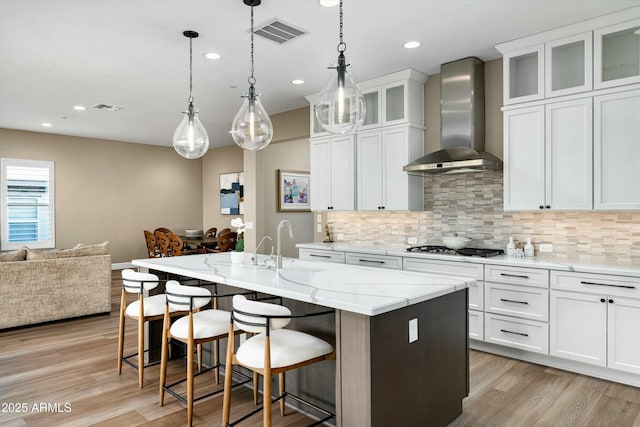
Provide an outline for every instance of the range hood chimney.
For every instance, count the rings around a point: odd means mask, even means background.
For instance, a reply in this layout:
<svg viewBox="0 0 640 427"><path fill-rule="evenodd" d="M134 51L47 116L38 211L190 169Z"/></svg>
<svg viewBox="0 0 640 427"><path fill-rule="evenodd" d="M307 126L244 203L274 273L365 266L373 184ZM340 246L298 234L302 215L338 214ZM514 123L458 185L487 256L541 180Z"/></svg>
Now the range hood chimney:
<svg viewBox="0 0 640 427"><path fill-rule="evenodd" d="M496 157L484 151L484 63L477 58L471 57L441 65L441 149L417 160L404 167L404 171L416 173L456 173L489 170L502 170L502 161Z"/></svg>

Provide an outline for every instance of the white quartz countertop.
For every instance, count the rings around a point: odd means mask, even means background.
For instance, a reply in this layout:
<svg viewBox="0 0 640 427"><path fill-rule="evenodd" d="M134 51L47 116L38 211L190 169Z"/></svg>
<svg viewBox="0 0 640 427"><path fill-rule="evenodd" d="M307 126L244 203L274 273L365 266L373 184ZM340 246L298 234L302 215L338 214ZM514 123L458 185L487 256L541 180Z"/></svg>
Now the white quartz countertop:
<svg viewBox="0 0 640 427"><path fill-rule="evenodd" d="M364 254L398 256L428 259L486 264L537 268L588 273L622 275L636 277L640 277L640 265L631 264L609 263L598 260L567 260L552 256L536 256L529 258L515 258L504 255L484 258L468 256L439 254L432 254L406 251L406 247L399 247L387 249L371 246L364 246L345 243L305 243L295 245L299 248L363 253Z"/></svg>
<svg viewBox="0 0 640 427"><path fill-rule="evenodd" d="M288 258L283 259L283 268L276 271L273 261L266 256L258 256L258 266L252 265L249 254L245 254L245 262L241 264L231 264L229 252L223 253L160 258L136 259L131 262L137 266L229 285L268 294L370 316L381 314L467 288L475 282L473 280L451 276L396 270L384 270L377 268L322 262L311 262Z"/></svg>

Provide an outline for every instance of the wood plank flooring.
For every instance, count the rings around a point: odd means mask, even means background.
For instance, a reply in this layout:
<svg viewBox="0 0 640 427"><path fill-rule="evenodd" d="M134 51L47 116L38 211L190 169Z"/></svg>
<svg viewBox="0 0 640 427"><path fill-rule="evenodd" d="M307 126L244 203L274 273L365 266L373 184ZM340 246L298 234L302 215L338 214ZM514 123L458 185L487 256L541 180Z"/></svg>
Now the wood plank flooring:
<svg viewBox="0 0 640 427"><path fill-rule="evenodd" d="M113 278L113 302L111 315L56 323L0 333L0 426L181 426L186 424L186 407L169 395L165 395L165 405L160 407L158 401L159 366L145 369L145 388L138 389L136 371L125 363L122 375L116 373L117 331L120 285L119 274L115 272ZM533 427L585 426L640 427L640 389L477 351L470 351L471 393L464 401L464 413L450 427L477 426ZM221 417L221 395L195 403L194 409L194 426L219 426ZM290 409L284 418L276 411L273 417L274 426L293 427L308 425L310 419ZM232 418L253 406L250 389L234 389ZM184 362L177 360L170 363L169 380L183 376L185 371ZM135 325L128 321L126 354L135 352ZM214 388L212 376L205 374L196 381L197 392ZM261 426L260 415L242 425Z"/></svg>

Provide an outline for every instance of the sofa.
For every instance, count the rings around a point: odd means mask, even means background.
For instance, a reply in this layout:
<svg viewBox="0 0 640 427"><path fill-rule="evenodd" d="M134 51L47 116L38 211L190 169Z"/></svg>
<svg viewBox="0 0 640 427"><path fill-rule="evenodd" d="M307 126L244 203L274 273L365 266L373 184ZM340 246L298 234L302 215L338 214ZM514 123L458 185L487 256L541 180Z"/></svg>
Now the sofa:
<svg viewBox="0 0 640 427"><path fill-rule="evenodd" d="M34 250L25 247L19 250L0 253L0 329L4 329L18 327L94 314L109 313L111 309L111 256L109 252L109 242L94 245L86 245L80 244L71 249L59 250Z"/></svg>

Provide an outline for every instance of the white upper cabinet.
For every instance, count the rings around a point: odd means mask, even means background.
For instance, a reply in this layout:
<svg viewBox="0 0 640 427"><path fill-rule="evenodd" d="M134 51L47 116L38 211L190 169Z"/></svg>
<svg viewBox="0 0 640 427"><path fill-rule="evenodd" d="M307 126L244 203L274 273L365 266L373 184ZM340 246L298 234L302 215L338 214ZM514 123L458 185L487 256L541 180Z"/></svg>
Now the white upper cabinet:
<svg viewBox="0 0 640 427"><path fill-rule="evenodd" d="M606 88L621 85L640 83L640 19L594 30L594 53L595 57L594 66L594 84L596 89Z"/></svg>
<svg viewBox="0 0 640 427"><path fill-rule="evenodd" d="M536 45L538 46L529 47L506 53L503 56L503 81L504 105L515 103L526 102L544 98L544 45Z"/></svg>
<svg viewBox="0 0 640 427"><path fill-rule="evenodd" d="M594 97L594 193L596 210L635 210L640 209L640 90L633 90Z"/></svg>
<svg viewBox="0 0 640 427"><path fill-rule="evenodd" d="M408 125L372 131L362 132L357 135L357 210L423 210L423 180L421 176L410 175L403 171L402 167L417 157L421 156L423 145L423 130L409 127Z"/></svg>
<svg viewBox="0 0 640 427"><path fill-rule="evenodd" d="M538 106L506 111L504 113L504 210L532 210L544 205L545 196L544 137L544 106Z"/></svg>
<svg viewBox="0 0 640 427"><path fill-rule="evenodd" d="M310 173L312 178L310 182L310 203L312 211L325 210L336 210L347 211L354 210L355 204L355 144L353 135L342 136L316 139L311 141L310 150Z"/></svg>
<svg viewBox="0 0 640 427"><path fill-rule="evenodd" d="M363 123L360 128L362 130L366 129L379 127L381 122L381 96L379 88L375 88L366 90L363 91L365 102L366 112L365 119Z"/></svg>
<svg viewBox="0 0 640 427"><path fill-rule="evenodd" d="M545 97L550 97L567 95L592 90L592 32L585 33L550 42L545 44Z"/></svg>
<svg viewBox="0 0 640 427"><path fill-rule="evenodd" d="M504 165L504 210L593 210L592 169L592 98L581 99L506 111L504 115L505 160Z"/></svg>

